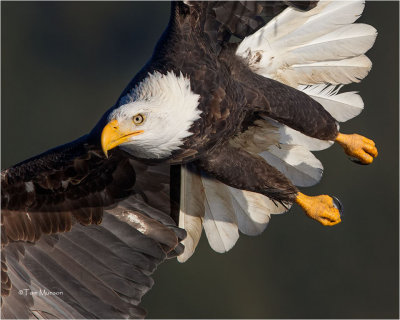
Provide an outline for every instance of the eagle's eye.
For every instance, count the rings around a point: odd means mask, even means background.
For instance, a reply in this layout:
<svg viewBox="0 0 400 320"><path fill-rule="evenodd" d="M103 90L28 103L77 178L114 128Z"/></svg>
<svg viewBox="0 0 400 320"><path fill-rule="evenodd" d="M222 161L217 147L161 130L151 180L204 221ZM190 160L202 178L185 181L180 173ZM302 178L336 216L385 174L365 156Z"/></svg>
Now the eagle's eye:
<svg viewBox="0 0 400 320"><path fill-rule="evenodd" d="M132 119L135 125L139 125L143 123L145 119L143 115L142 114L138 114L134 116L133 115Z"/></svg>

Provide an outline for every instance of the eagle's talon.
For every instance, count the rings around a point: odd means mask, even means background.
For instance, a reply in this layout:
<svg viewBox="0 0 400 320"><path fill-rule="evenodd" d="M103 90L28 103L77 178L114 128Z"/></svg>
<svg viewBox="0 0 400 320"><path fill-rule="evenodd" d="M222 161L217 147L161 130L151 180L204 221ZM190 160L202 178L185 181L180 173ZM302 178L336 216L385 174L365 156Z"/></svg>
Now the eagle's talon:
<svg viewBox="0 0 400 320"><path fill-rule="evenodd" d="M356 164L361 165L369 165L366 163L364 163L359 160L360 159L349 157L349 160Z"/></svg>
<svg viewBox="0 0 400 320"><path fill-rule="evenodd" d="M337 224L341 222L342 211L343 207L340 202L337 198L333 199L332 197L326 195L314 196L307 196L299 192L296 198L296 203L300 205L308 216L313 219L319 222L325 226L332 226Z"/></svg>
<svg viewBox="0 0 400 320"><path fill-rule="evenodd" d="M340 216L340 218L343 218L344 214L344 207L340 200L337 197L333 196L332 195L333 202L333 206L338 209Z"/></svg>
<svg viewBox="0 0 400 320"><path fill-rule="evenodd" d="M348 135L339 133L335 141L339 143L343 148L346 154L357 159L360 163L365 164L369 164L373 162L373 158L377 157L378 153L377 149L375 145L374 141L357 134L352 134ZM357 161L353 161L357 163Z"/></svg>

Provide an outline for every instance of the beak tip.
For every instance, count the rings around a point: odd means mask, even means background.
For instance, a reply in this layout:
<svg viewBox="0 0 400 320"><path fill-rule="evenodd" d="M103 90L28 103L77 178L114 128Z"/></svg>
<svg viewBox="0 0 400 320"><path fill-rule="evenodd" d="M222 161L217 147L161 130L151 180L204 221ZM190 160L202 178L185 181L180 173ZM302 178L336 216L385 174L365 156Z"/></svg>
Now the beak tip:
<svg viewBox="0 0 400 320"><path fill-rule="evenodd" d="M106 159L110 158L108 156L108 150L104 148L102 148L103 154L104 154Z"/></svg>

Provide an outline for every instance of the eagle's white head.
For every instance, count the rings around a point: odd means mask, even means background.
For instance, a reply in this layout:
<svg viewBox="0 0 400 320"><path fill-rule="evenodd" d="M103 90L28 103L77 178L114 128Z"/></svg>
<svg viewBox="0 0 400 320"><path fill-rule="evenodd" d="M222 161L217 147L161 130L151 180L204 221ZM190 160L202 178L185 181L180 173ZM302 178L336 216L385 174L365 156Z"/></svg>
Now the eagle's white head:
<svg viewBox="0 0 400 320"><path fill-rule="evenodd" d="M108 117L108 124L104 127L101 137L103 151L107 155L108 150L118 146L127 152L139 158L156 159L161 159L169 156L182 145L184 139L192 134L189 130L194 121L199 119L201 112L198 108L200 96L192 92L190 85L190 80L181 74L177 77L172 71L164 75L158 72L149 75L123 98L121 106L115 109Z"/></svg>

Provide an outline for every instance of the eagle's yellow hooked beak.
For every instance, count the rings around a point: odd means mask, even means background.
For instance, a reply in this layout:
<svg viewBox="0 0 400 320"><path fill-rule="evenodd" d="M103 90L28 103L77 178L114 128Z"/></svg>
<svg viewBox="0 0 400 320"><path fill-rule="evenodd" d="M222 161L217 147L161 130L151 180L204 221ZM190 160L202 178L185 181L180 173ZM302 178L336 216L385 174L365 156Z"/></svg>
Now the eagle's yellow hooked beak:
<svg viewBox="0 0 400 320"><path fill-rule="evenodd" d="M129 140L133 136L138 135L144 132L143 130L129 131L121 129L117 120L112 120L105 126L102 132L101 137L101 141L102 149L106 157L108 157L108 151L125 142Z"/></svg>

